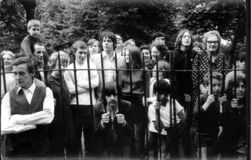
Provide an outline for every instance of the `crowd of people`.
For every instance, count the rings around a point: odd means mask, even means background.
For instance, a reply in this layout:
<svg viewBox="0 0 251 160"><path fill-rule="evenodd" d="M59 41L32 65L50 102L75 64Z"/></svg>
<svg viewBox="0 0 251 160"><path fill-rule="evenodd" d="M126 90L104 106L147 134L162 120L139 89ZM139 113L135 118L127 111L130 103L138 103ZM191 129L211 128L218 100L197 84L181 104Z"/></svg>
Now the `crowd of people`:
<svg viewBox="0 0 251 160"><path fill-rule="evenodd" d="M215 158L219 159L232 158L246 159L247 153L247 129L248 125L245 98L245 53L239 53L232 66L228 66L228 60L221 50L221 37L218 31L207 31L201 40L195 40L191 31L184 29L179 32L176 39L174 50L170 51L166 45L166 35L160 32L154 33L151 44L144 44L138 48L134 39L130 39L124 42L122 36L109 31L102 32L99 39L89 39L87 43L82 40L77 40L68 47L57 47L52 53L48 53L44 42L40 39L41 25L40 20L32 19L27 23L28 35L22 40L20 53L14 53L8 50L1 51L1 125L2 145L1 156L8 158L94 158L157 159L205 159Z"/></svg>

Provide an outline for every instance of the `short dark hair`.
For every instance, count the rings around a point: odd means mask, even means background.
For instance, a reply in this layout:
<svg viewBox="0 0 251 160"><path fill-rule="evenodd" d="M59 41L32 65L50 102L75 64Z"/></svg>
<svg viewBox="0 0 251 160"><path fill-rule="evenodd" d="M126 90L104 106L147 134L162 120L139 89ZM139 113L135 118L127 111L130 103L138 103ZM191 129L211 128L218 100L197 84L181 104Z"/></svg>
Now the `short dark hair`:
<svg viewBox="0 0 251 160"><path fill-rule="evenodd" d="M114 33L110 31L105 31L101 33L100 38L100 42L103 42L103 38L106 37L108 37L110 40L111 38L111 40L113 43L113 48L115 49L117 45L117 41L116 37Z"/></svg>
<svg viewBox="0 0 251 160"><path fill-rule="evenodd" d="M152 43L151 46L151 50L153 47L157 47L156 48L160 53L159 60L166 60L170 58L168 57L169 55L168 47L166 45L158 43Z"/></svg>
<svg viewBox="0 0 251 160"><path fill-rule="evenodd" d="M242 52L238 54L236 58L236 61L238 61L238 60L242 62L245 61L246 61L246 52Z"/></svg>
<svg viewBox="0 0 251 160"><path fill-rule="evenodd" d="M34 60L26 56L25 57L21 57L14 60L12 63L13 66L17 66L21 64L27 64L28 72L31 74L33 74L35 70L34 67L35 65Z"/></svg>
<svg viewBox="0 0 251 160"><path fill-rule="evenodd" d="M111 94L116 95L118 94L117 87L116 83L114 82L110 82L106 84L104 89L103 92L104 96L110 96Z"/></svg>
<svg viewBox="0 0 251 160"><path fill-rule="evenodd" d="M152 39L154 40L158 37L165 37L166 39L166 34L162 32L156 32L152 34Z"/></svg>
<svg viewBox="0 0 251 160"><path fill-rule="evenodd" d="M170 85L166 80L163 79L159 80L157 83L157 80L154 84L153 89L154 94L157 94L158 91L158 94L162 94L169 95L171 91L171 89Z"/></svg>
<svg viewBox="0 0 251 160"><path fill-rule="evenodd" d="M145 49L146 49L150 51L151 51L150 48L150 46L148 45L141 45L140 48L141 51Z"/></svg>

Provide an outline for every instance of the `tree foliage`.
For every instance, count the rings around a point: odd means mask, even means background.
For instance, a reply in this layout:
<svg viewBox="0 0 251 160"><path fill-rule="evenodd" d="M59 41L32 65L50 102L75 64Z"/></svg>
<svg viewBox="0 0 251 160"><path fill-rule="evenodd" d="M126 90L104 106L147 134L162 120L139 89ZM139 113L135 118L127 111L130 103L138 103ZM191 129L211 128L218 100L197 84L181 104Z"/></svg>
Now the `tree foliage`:
<svg viewBox="0 0 251 160"><path fill-rule="evenodd" d="M22 39L27 33L26 24L29 19L34 17L41 20L43 25L42 30L42 38L44 42L51 51L54 46L67 42L72 42L78 39L87 40L90 38L97 38L101 31L108 30L121 34L124 40L134 38L139 45L151 42L151 34L157 31L163 32L167 34L167 41L169 46L173 46L178 31L183 28L187 28L191 30L196 34L201 34L209 30L217 29L224 38L231 38L236 37L237 41L242 41L245 34L245 16L246 10L244 0L232 0L230 1L222 0L144 0L132 1L134 0L2 0L0 8L0 27L1 31L0 36L1 39L0 44L1 50L6 49L17 51L20 47L20 43ZM27 7L29 3L31 7Z"/></svg>
<svg viewBox="0 0 251 160"><path fill-rule="evenodd" d="M245 16L246 12L245 5L245 0L228 0L230 1L222 0L191 0L184 3L184 8L183 10L184 20L182 23L183 27L188 28L193 31L197 34L201 34L207 31L212 30L218 30L224 38L230 38L234 35L242 40L245 35Z"/></svg>

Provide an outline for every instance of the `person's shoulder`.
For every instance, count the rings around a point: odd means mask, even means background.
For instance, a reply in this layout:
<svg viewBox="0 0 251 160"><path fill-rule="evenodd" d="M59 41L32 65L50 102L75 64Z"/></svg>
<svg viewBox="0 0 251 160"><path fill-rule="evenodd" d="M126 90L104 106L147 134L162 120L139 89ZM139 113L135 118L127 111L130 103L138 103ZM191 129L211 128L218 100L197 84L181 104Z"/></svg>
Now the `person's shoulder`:
<svg viewBox="0 0 251 160"><path fill-rule="evenodd" d="M74 66L72 62L71 65L70 63L66 69L74 69ZM70 70L65 70L68 71Z"/></svg>
<svg viewBox="0 0 251 160"><path fill-rule="evenodd" d="M131 102L130 102L126 100L122 100L121 98L121 105L128 107L129 106L130 107L131 106Z"/></svg>
<svg viewBox="0 0 251 160"><path fill-rule="evenodd" d="M25 42L30 42L30 37L32 37L28 34L29 35L26 35L23 39L21 43L22 44Z"/></svg>
<svg viewBox="0 0 251 160"><path fill-rule="evenodd" d="M102 101L100 99L93 107L94 111L98 112L102 112L104 109L104 105Z"/></svg>

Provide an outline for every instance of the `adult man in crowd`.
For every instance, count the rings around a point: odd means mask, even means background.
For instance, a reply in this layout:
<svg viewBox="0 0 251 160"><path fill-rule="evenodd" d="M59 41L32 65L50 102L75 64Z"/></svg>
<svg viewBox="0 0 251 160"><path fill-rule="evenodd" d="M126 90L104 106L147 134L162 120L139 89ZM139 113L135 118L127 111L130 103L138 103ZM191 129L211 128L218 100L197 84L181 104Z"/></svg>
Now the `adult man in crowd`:
<svg viewBox="0 0 251 160"><path fill-rule="evenodd" d="M100 38L100 42L102 42L102 48L103 50L101 54L94 55L91 60L96 64L96 68L98 69L99 77L100 82L99 85L97 93L98 97L101 98L101 92L102 88L105 88L105 85L110 82L118 82L118 73L124 69L126 65L124 57L123 57L120 55L116 54L115 50L116 46L116 38L115 34L109 31L106 31L102 33ZM116 71L117 68L117 73Z"/></svg>
<svg viewBox="0 0 251 160"><path fill-rule="evenodd" d="M119 92L117 90L116 83L111 82L106 85L103 94L103 100L97 103L94 107L95 133L96 132L98 143L97 148L99 151L99 155L104 156L108 156L108 158L122 158L120 157L128 158L130 155L130 146L132 135L133 135L132 122L131 103L122 99L119 105L118 100L118 96Z"/></svg>
<svg viewBox="0 0 251 160"><path fill-rule="evenodd" d="M28 157L44 157L48 155L49 149L49 143L47 135L47 124L51 123L54 117L54 100L52 91L48 88L34 80L34 64L33 60L27 57L21 57L13 61L13 71L15 75L16 85L13 89L6 93L2 100L1 125L1 135L6 134L6 139L4 143L4 156L9 157L27 158Z"/></svg>

